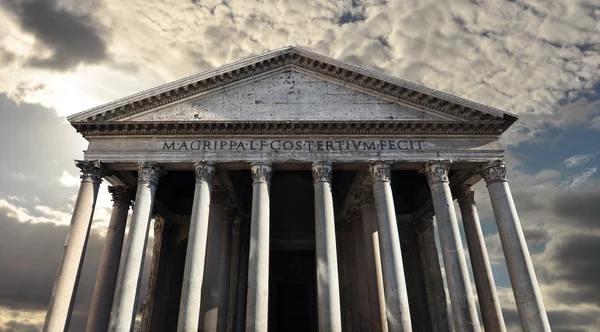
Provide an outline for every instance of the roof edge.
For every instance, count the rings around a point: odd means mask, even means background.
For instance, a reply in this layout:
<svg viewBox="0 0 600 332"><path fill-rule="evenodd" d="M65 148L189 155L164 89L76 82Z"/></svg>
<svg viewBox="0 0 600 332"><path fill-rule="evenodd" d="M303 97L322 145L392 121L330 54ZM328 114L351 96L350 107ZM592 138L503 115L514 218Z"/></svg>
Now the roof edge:
<svg viewBox="0 0 600 332"><path fill-rule="evenodd" d="M315 53L303 48L292 46L285 47L247 58L219 67L196 74L137 93L69 116L66 118L71 123L84 121L99 114L103 114L128 105L163 94L168 94L172 91L205 80L217 77L231 72L285 55L294 54L322 63L333 66L394 85L400 88L432 97L443 101L472 109L505 120L510 127L520 116L468 100L443 92L397 78L372 69L368 69ZM150 106L145 110L154 108Z"/></svg>

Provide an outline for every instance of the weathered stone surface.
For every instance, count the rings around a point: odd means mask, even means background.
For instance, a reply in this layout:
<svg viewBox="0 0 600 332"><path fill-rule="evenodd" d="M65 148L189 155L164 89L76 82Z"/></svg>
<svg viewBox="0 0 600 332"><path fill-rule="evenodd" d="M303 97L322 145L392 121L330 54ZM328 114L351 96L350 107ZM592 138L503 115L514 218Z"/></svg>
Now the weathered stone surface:
<svg viewBox="0 0 600 332"><path fill-rule="evenodd" d="M401 105L306 74L292 71L271 74L271 76L222 90L212 95L198 97L172 106L123 119L125 121L177 121L260 120L364 120L403 120L408 121L431 120L442 120L437 117L411 107Z"/></svg>
<svg viewBox="0 0 600 332"><path fill-rule="evenodd" d="M106 162L130 162L149 161L161 163L194 163L200 160L226 162L259 162L263 161L292 163L299 162L314 162L320 160L349 163L364 162L371 160L402 160L408 162L426 162L430 160L450 159L455 162L468 161L486 162L500 158L503 154L503 150L493 138L480 139L464 138L421 138L417 136L409 138L402 136L380 138L355 136L329 136L293 137L282 135L278 137L265 138L260 136L238 137L213 137L206 139L190 136L142 137L137 138L105 137L91 139L84 157L101 159ZM394 149L390 148L390 141L394 144Z"/></svg>

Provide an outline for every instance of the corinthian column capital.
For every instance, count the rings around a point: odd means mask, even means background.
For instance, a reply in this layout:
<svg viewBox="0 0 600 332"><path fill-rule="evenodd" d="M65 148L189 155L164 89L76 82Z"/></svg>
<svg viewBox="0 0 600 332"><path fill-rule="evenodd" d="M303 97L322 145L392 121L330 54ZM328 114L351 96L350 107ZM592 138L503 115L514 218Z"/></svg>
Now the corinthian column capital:
<svg viewBox="0 0 600 332"><path fill-rule="evenodd" d="M315 183L322 182L326 182L331 183L332 174L333 170L332 168L332 164L328 162L317 162L312 165L313 181Z"/></svg>
<svg viewBox="0 0 600 332"><path fill-rule="evenodd" d="M456 188L455 193L456 199L461 202L465 202L470 203L474 202L474 189L472 185L461 185Z"/></svg>
<svg viewBox="0 0 600 332"><path fill-rule="evenodd" d="M195 172L195 179L196 183L202 182L206 182L210 185L211 185L213 181L214 169L214 168L211 163L199 162L194 164Z"/></svg>
<svg viewBox="0 0 600 332"><path fill-rule="evenodd" d="M422 170L422 172L427 178L428 183L430 187L434 184L442 182L449 182L448 175L449 168L451 161L431 161L427 164L426 164Z"/></svg>
<svg viewBox="0 0 600 332"><path fill-rule="evenodd" d="M77 167L81 170L81 176L80 176L83 181L89 181L93 182L100 183L104 174L106 170L105 166L98 160L76 160L75 162Z"/></svg>
<svg viewBox="0 0 600 332"><path fill-rule="evenodd" d="M433 217L425 217L427 218L422 218L418 220L414 223L416 232L418 233L429 232L433 232L434 228L433 219Z"/></svg>
<svg viewBox="0 0 600 332"><path fill-rule="evenodd" d="M506 164L505 164L504 160L498 160L485 164L481 169L481 175L487 183L488 184L501 181L506 182L507 180Z"/></svg>
<svg viewBox="0 0 600 332"><path fill-rule="evenodd" d="M381 181L386 182L391 182L391 164L389 163L379 162L377 163L372 163L369 168L370 171L372 176L373 182Z"/></svg>
<svg viewBox="0 0 600 332"><path fill-rule="evenodd" d="M165 172L161 167L157 166L153 163L141 163L138 167L138 182L147 182L154 185L157 185L159 179Z"/></svg>
<svg viewBox="0 0 600 332"><path fill-rule="evenodd" d="M110 186L109 185L108 190L112 197L112 201L116 204L131 204L131 202L133 198L132 192L130 191L128 187L124 186Z"/></svg>
<svg viewBox="0 0 600 332"><path fill-rule="evenodd" d="M362 185L357 187L354 194L361 204L374 204L374 198L372 185Z"/></svg>
<svg viewBox="0 0 600 332"><path fill-rule="evenodd" d="M257 183L261 182L265 183L270 184L272 174L273 170L271 165L266 163L254 163L251 167L251 172L253 183Z"/></svg>

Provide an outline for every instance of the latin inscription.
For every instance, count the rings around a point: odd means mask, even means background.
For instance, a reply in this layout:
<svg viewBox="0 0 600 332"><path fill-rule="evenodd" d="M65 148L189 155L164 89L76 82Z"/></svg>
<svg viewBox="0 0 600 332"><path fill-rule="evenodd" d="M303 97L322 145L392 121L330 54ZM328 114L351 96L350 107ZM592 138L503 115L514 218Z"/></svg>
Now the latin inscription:
<svg viewBox="0 0 600 332"><path fill-rule="evenodd" d="M182 151L180 150L203 151L292 151L369 151L392 150L422 150L425 141L421 140L374 140L370 141L362 140L196 140L192 141L165 141L161 150Z"/></svg>

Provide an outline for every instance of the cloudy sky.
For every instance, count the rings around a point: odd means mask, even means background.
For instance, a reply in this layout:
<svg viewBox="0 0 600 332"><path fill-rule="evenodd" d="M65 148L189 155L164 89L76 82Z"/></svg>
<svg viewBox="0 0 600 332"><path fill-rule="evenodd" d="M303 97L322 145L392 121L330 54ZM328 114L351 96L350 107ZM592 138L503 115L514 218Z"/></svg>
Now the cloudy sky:
<svg viewBox="0 0 600 332"><path fill-rule="evenodd" d="M600 175L600 0L535 0L529 1L471 0L289 1L207 0L120 1L68 0L5 0L0 2L0 205L0 331L37 331L41 327L57 270L78 185L78 172L72 160L81 158L87 143L65 121L66 116L164 83L283 46L294 45L520 115L522 120L504 135L512 189L530 247L553 331L593 331L600 323ZM71 331L82 331L88 311L110 206L109 194L102 188L80 286ZM477 185L477 200L505 316L513 330L519 331L510 285L484 185Z"/></svg>

